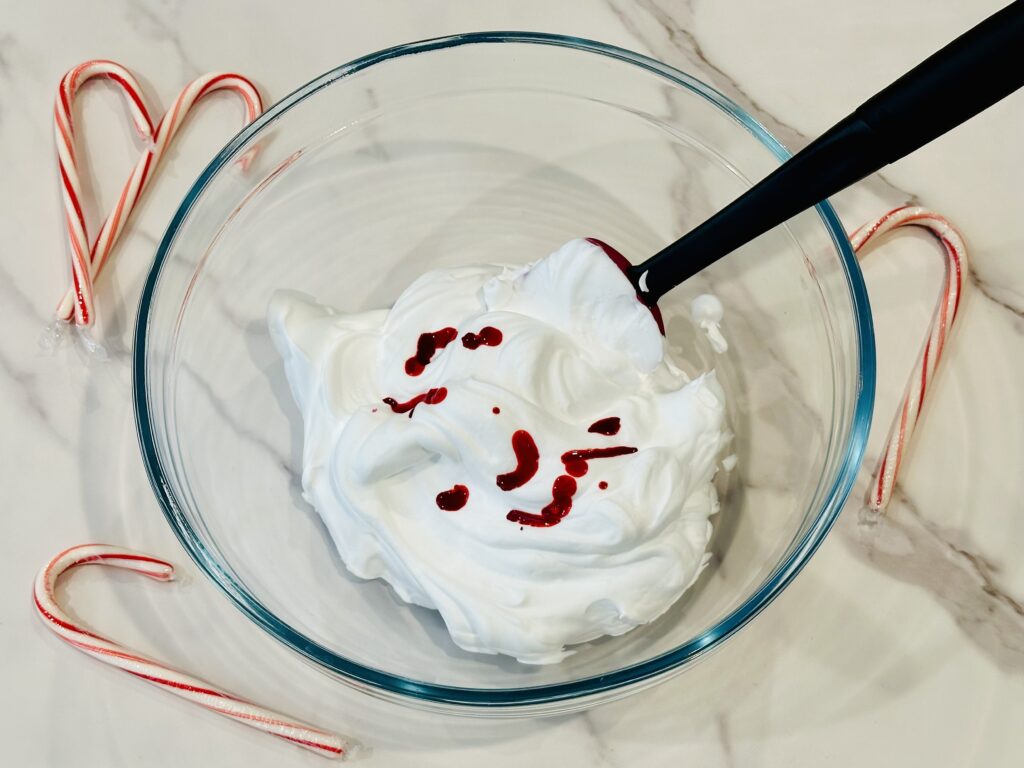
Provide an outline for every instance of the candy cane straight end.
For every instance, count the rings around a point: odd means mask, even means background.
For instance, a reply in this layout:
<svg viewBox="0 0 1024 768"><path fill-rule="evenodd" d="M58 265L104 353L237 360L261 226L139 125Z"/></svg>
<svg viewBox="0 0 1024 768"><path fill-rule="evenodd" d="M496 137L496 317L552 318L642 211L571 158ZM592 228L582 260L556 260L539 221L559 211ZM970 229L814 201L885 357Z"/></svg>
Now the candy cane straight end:
<svg viewBox="0 0 1024 768"><path fill-rule="evenodd" d="M950 331L957 317L963 288L963 276L967 270L967 250L963 238L954 226L944 217L920 207L907 205L897 208L862 226L849 236L859 259L864 257L864 247L893 229L909 225L925 228L942 244L945 252L945 273L941 295L933 316L926 341L914 365L899 408L891 426L884 450L872 478L866 501L868 509L882 515L892 497L905 452L916 427L926 394L929 390Z"/></svg>
<svg viewBox="0 0 1024 768"><path fill-rule="evenodd" d="M164 560L130 550L103 544L84 544L66 549L47 562L39 572L34 582L33 597L38 616L53 633L82 652L107 664L127 672L185 700L329 758L345 758L350 750L350 742L335 734L329 733L255 705L199 679L123 647L113 641L82 627L62 610L55 598L55 584L62 574L77 566L97 564L129 570L164 583L174 578L174 567Z"/></svg>

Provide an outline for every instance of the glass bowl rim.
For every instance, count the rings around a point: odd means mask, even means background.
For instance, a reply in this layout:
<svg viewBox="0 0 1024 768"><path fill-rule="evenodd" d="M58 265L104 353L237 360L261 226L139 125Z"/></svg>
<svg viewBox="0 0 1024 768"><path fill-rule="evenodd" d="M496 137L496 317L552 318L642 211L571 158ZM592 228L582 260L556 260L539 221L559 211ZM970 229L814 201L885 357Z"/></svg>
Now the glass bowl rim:
<svg viewBox="0 0 1024 768"><path fill-rule="evenodd" d="M158 279L180 227L210 181L250 139L294 106L329 85L379 63L408 55L472 44L517 43L560 47L611 58L639 67L700 96L741 124L782 162L792 155L767 129L728 97L693 77L649 57L620 47L576 37L534 32L494 31L450 35L404 44L377 51L337 67L307 83L273 105L226 144L194 182L170 222L159 245L141 295L137 314L132 365L132 386L137 434L147 475L166 518L182 546L199 567L244 614L285 645L322 668L363 685L421 702L487 708L525 707L580 698L636 684L683 666L733 635L778 596L808 561L833 525L852 488L865 451L874 402L876 367L874 338L868 296L854 252L834 210L826 200L815 207L840 257L852 301L858 349L859 377L849 439L824 505L795 548L742 604L710 628L683 645L645 661L604 674L567 682L519 688L483 689L424 683L365 666L332 652L281 621L220 566L182 514L157 452L148 405L151 386L146 374L147 342L151 309Z"/></svg>

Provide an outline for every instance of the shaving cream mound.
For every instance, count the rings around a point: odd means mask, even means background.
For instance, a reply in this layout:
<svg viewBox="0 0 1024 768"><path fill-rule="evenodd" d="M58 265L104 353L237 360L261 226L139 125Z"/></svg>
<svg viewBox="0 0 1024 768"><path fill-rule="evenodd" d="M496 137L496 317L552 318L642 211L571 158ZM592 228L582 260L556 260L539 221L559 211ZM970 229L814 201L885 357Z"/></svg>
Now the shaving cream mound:
<svg viewBox="0 0 1024 768"><path fill-rule="evenodd" d="M544 259L523 267L472 266L426 273L407 288L392 308L346 315L294 292L277 292L269 307L269 326L304 421L302 484L305 498L321 515L347 568L360 578L384 578L405 601L439 611L456 645L472 652L506 654L531 665L557 662L572 652L566 647L606 635L619 635L660 616L696 580L707 560L706 550L718 502L712 483L720 453L731 437L724 424L725 397L712 371L691 380L669 357L654 317L598 243L575 239Z"/></svg>

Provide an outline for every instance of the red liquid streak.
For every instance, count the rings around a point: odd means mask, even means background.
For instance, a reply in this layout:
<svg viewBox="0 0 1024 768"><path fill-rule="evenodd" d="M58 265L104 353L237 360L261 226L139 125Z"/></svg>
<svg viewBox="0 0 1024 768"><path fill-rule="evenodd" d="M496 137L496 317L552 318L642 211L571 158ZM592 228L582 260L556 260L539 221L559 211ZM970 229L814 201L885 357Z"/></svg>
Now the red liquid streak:
<svg viewBox="0 0 1024 768"><path fill-rule="evenodd" d="M619 417L608 417L595 422L588 428L588 432L611 436L616 434L620 431L621 423Z"/></svg>
<svg viewBox="0 0 1024 768"><path fill-rule="evenodd" d="M411 376L419 376L432 360L437 351L442 350L457 337L457 330L453 327L446 327L437 331L424 333L419 336L415 355L405 361L405 372Z"/></svg>
<svg viewBox="0 0 1024 768"><path fill-rule="evenodd" d="M588 242L601 248L616 266L628 277L628 271L632 266L628 260L620 253L615 249L603 242L595 238L585 238ZM663 318L660 310L656 304L647 304L643 299L639 293L637 293L637 298L644 306L648 308L655 320L658 328L662 336L665 336L665 330Z"/></svg>
<svg viewBox="0 0 1024 768"><path fill-rule="evenodd" d="M469 491L467 487L460 484L455 484L452 489L438 493L436 497L437 506L442 510L447 511L456 511L462 509L468 501Z"/></svg>
<svg viewBox="0 0 1024 768"><path fill-rule="evenodd" d="M498 329L491 326L485 326L477 333L468 332L462 338L462 345L468 349L474 350L482 346L497 346L503 341L503 333Z"/></svg>
<svg viewBox="0 0 1024 768"><path fill-rule="evenodd" d="M512 509L505 518L514 523L536 527L550 527L556 525L571 511L573 498L577 490L577 484L574 478L584 475L588 470L587 462L594 459L607 458L635 453L638 449L634 447L625 446L575 450L564 453L561 458L568 474L557 476L552 487L552 502L544 507L539 514ZM597 486L602 490L607 489L608 485L607 481L600 481ZM515 434L529 434L521 431Z"/></svg>
<svg viewBox="0 0 1024 768"><path fill-rule="evenodd" d="M495 482L501 490L508 491L520 487L529 481L537 473L539 462L539 451L530 433L524 430L519 430L512 434L512 447L517 459L516 469L511 472L498 475Z"/></svg>
<svg viewBox="0 0 1024 768"><path fill-rule="evenodd" d="M511 510L505 518L514 523L536 527L548 527L556 525L571 511L573 496L577 489L576 481L568 475L560 475L555 480L552 487L552 502L544 507L539 514L516 510Z"/></svg>
<svg viewBox="0 0 1024 768"><path fill-rule="evenodd" d="M628 446L617 446L615 447L575 450L562 454L561 459L568 474L579 478L588 472L588 461L595 459L608 458L636 453L638 448Z"/></svg>
<svg viewBox="0 0 1024 768"><path fill-rule="evenodd" d="M410 419L414 410L421 402L430 405L441 403L447 397L447 389L444 387L430 389L428 392L420 394L405 402L399 402L391 397L384 398L383 402L389 406L394 413L400 414L408 412Z"/></svg>

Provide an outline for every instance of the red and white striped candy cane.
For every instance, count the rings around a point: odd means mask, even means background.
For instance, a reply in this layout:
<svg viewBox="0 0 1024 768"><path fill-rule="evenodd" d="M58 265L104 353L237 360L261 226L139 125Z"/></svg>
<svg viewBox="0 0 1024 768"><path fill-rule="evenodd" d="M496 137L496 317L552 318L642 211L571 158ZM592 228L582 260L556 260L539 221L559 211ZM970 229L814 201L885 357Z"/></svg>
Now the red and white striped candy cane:
<svg viewBox="0 0 1024 768"><path fill-rule="evenodd" d="M34 601L38 614L57 636L87 654L198 705L327 757L343 758L351 752L350 741L283 716L248 702L198 679L127 649L112 641L81 627L62 610L56 601L54 591L57 580L65 572L80 565L97 564L126 569L163 582L173 580L173 566L162 560L122 548L99 544L86 544L70 548L57 555L41 569L34 582Z"/></svg>
<svg viewBox="0 0 1024 768"><path fill-rule="evenodd" d="M867 500L869 507L879 512L883 511L890 501L904 454L918 421L925 396L940 361L946 340L958 314L964 274L967 270L967 251L963 238L950 222L938 214L916 206L905 206L893 210L859 228L849 236L854 249L861 260L865 255L864 248L891 230L912 224L927 229L941 242L945 251L945 275L941 295L930 326L927 339L911 373L902 402L890 429L885 448L873 477Z"/></svg>
<svg viewBox="0 0 1024 768"><path fill-rule="evenodd" d="M72 315L77 323L87 325L93 322L93 301L90 244L82 204L81 186L78 173L72 113L72 104L79 88L86 82L95 78L105 78L115 82L126 95L130 112L137 132L147 142L152 141L153 125L147 109L141 97L141 89L133 75L123 67L111 61L93 59L68 71L61 80L54 109L55 134L65 218L71 252L72 282L67 310L58 314L69 321Z"/></svg>
<svg viewBox="0 0 1024 768"><path fill-rule="evenodd" d="M72 260L72 285L58 306L57 317L89 327L94 321L93 281L102 268L153 173L191 108L206 94L223 89L237 93L245 102L247 123L255 119L263 110L262 100L256 87L247 79L237 74L211 73L195 79L182 90L158 125L154 128L137 81L125 68L111 61L93 60L82 64L69 71L61 81L55 106L55 128L58 152L58 160ZM148 144L130 174L115 205L104 221L95 242L90 245L83 212L74 141L72 106L78 87L96 76L111 79L126 93L136 128Z"/></svg>

